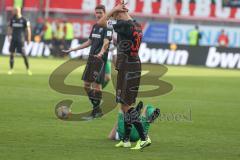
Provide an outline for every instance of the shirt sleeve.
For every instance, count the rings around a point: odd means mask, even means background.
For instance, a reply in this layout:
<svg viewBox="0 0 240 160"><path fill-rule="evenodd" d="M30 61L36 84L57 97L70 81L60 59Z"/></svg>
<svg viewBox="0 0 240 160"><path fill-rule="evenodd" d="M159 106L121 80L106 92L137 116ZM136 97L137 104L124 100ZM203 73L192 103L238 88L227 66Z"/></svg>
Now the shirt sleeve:
<svg viewBox="0 0 240 160"><path fill-rule="evenodd" d="M110 28L106 28L104 35L104 39L108 39L110 42L112 40L113 30Z"/></svg>
<svg viewBox="0 0 240 160"><path fill-rule="evenodd" d="M30 27L30 21L26 20L26 27Z"/></svg>
<svg viewBox="0 0 240 160"><path fill-rule="evenodd" d="M123 34L129 36L127 35L131 35L131 24L127 21L121 20L117 20L119 21L115 21L117 22L112 24L113 26L114 31L120 34Z"/></svg>
<svg viewBox="0 0 240 160"><path fill-rule="evenodd" d="M29 21L26 19L24 19L24 25L25 29L28 27L30 27L30 21Z"/></svg>

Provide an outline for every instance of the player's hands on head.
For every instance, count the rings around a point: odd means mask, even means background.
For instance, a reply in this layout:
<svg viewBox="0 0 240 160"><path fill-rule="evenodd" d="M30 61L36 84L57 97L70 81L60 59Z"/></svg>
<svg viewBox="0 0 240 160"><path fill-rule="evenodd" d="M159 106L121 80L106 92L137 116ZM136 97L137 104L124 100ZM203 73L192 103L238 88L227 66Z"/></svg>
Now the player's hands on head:
<svg viewBox="0 0 240 160"><path fill-rule="evenodd" d="M128 12L128 10L126 6L127 3L123 4L124 3L121 3L119 4L113 8L114 12Z"/></svg>

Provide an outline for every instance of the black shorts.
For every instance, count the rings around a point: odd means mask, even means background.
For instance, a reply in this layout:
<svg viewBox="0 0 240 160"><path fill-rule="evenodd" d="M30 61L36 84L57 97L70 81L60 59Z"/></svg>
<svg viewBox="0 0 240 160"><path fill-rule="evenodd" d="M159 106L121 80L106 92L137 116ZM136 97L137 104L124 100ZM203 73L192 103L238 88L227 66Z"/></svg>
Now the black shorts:
<svg viewBox="0 0 240 160"><path fill-rule="evenodd" d="M24 41L18 41L12 40L10 44L10 48L9 49L10 53L16 53L14 52L20 53L24 55L26 54L25 50Z"/></svg>
<svg viewBox="0 0 240 160"><path fill-rule="evenodd" d="M138 94L138 90L140 85L141 73L141 64L140 59L139 61L131 62L121 61L123 62L117 70L118 70L117 80L116 97L116 102L118 103L125 104L130 106L136 102L136 99Z"/></svg>
<svg viewBox="0 0 240 160"><path fill-rule="evenodd" d="M99 84L102 84L104 82L105 74L105 64L106 64L103 60L98 58L91 55L90 55L87 62L85 69L82 76L82 80L88 82L92 83L95 82Z"/></svg>

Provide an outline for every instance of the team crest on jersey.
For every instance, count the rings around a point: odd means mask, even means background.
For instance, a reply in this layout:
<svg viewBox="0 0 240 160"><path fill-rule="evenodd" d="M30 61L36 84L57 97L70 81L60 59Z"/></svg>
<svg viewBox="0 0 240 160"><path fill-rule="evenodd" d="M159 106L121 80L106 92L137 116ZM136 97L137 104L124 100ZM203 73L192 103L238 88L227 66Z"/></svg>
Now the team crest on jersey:
<svg viewBox="0 0 240 160"><path fill-rule="evenodd" d="M101 28L100 27L99 32L102 32L103 30L103 28Z"/></svg>
<svg viewBox="0 0 240 160"><path fill-rule="evenodd" d="M107 31L107 36L111 37L112 35L112 31Z"/></svg>

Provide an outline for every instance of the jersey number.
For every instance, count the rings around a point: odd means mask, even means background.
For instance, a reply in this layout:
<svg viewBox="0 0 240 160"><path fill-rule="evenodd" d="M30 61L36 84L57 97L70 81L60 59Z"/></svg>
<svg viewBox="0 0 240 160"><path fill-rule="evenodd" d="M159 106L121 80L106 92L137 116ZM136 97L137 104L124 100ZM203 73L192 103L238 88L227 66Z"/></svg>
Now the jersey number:
<svg viewBox="0 0 240 160"><path fill-rule="evenodd" d="M142 33L140 33L136 31L133 32L134 41L131 47L132 52L131 53L132 56L137 56L139 48L140 48L140 46L142 39Z"/></svg>

